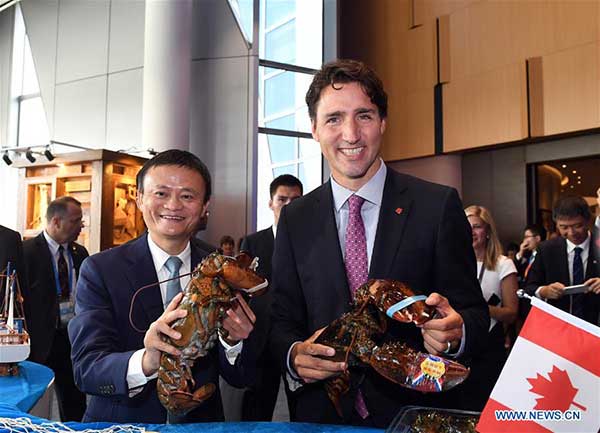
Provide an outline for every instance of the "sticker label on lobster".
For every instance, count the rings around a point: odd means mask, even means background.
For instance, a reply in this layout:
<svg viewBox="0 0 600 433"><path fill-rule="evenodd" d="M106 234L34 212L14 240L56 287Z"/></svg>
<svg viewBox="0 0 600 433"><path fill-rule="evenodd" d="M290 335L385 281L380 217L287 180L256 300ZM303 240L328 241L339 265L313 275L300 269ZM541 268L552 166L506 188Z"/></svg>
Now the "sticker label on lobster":
<svg viewBox="0 0 600 433"><path fill-rule="evenodd" d="M442 359L433 355L429 355L420 363L420 374L412 380L412 385L418 385L425 381L430 381L438 392L442 390L443 378L442 378L446 371L446 367Z"/></svg>

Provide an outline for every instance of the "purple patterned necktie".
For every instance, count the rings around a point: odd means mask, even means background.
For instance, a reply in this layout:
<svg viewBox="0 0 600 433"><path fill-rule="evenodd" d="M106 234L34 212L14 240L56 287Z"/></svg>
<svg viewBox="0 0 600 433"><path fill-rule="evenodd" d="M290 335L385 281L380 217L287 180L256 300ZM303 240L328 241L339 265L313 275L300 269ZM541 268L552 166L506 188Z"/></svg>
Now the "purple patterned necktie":
<svg viewBox="0 0 600 433"><path fill-rule="evenodd" d="M352 297L357 289L363 284L367 282L368 274L368 262L365 229L361 213L361 208L364 202L363 198L356 195L351 195L348 200L349 208L349 215L345 241L345 266L349 286ZM356 397L354 408L364 420L369 414L361 391L359 390Z"/></svg>
<svg viewBox="0 0 600 433"><path fill-rule="evenodd" d="M368 264L365 229L361 214L361 208L364 202L363 198L355 195L351 195L348 200L349 208L349 215L345 241L345 265L347 277L351 294L353 297L357 288L367 282L368 274Z"/></svg>

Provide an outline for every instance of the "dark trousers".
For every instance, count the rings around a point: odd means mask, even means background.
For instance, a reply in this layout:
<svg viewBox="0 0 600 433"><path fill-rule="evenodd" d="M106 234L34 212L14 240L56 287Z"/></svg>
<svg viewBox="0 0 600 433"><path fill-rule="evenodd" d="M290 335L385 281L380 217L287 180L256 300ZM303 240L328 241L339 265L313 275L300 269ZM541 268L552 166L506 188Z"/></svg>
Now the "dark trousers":
<svg viewBox="0 0 600 433"><path fill-rule="evenodd" d="M276 361L271 359L268 354L264 354L260 360L257 370L258 375L255 385L244 391L242 407L242 421L271 421L276 403L280 384L281 374L279 365Z"/></svg>
<svg viewBox="0 0 600 433"><path fill-rule="evenodd" d="M71 347L66 328L62 328L56 330L50 353L45 363L50 368L54 371L55 377L55 388L61 421L75 421L80 422L86 409L86 396L76 386L74 382L72 362L71 361Z"/></svg>

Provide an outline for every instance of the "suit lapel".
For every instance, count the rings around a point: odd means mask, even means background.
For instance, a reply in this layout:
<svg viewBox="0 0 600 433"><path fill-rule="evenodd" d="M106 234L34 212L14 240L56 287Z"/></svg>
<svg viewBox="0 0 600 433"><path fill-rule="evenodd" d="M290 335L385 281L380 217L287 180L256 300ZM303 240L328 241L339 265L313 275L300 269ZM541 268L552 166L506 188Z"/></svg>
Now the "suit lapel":
<svg viewBox="0 0 600 433"><path fill-rule="evenodd" d="M382 199L382 201L369 272L369 278L385 278L392 273L392 266L400 244L413 201L406 186L395 172L388 168Z"/></svg>
<svg viewBox="0 0 600 433"><path fill-rule="evenodd" d="M335 219L333 197L331 186L331 180L324 184L320 194L316 198L314 211L315 221L319 222L320 230L316 233L314 239L317 252L318 250L319 264L323 273L329 277L329 286L334 288L337 293L336 299L345 305L350 302L350 291L348 283Z"/></svg>
<svg viewBox="0 0 600 433"><path fill-rule="evenodd" d="M600 234L598 228L594 225L590 241L588 257L585 276L586 280L595 277L600 276L600 264L598 263L598 259L600 251L600 240L599 236Z"/></svg>
<svg viewBox="0 0 600 433"><path fill-rule="evenodd" d="M131 243L126 259L128 263L127 277L131 283L131 290L134 292L143 287L153 284L152 286L146 288L139 293L136 298L135 303L141 306L141 311L146 317L148 325L154 321L162 314L164 309L154 263L148 246L147 237L147 233ZM135 304L133 308L133 317L139 317L140 311ZM139 327L142 324L135 324Z"/></svg>

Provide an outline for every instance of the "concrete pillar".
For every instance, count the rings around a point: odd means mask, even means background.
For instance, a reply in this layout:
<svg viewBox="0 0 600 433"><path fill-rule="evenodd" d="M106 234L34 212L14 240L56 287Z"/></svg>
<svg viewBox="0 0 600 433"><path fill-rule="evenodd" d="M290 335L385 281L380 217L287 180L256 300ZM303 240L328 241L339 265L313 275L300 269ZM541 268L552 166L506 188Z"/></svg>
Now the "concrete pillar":
<svg viewBox="0 0 600 433"><path fill-rule="evenodd" d="M143 80L143 118L142 143L143 147L161 151L175 148L189 150L190 112L191 41L192 17L192 0L163 1L155 0L147 0L145 14L144 71Z"/></svg>

